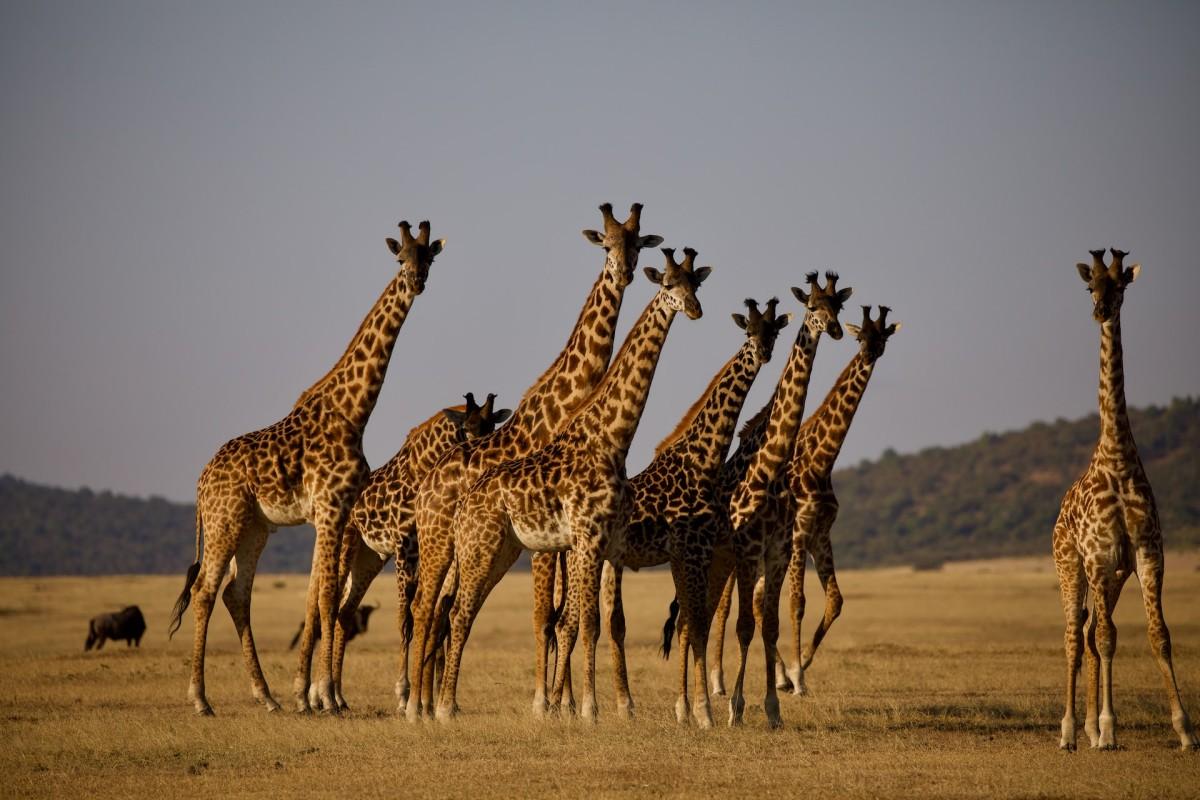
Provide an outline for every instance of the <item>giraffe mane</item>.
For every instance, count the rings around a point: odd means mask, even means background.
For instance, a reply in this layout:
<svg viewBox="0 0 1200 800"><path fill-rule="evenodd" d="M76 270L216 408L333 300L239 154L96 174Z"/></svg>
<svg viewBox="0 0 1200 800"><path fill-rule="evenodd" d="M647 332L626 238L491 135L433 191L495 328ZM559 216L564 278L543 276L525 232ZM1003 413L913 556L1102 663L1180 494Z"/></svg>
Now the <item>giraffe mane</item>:
<svg viewBox="0 0 1200 800"><path fill-rule="evenodd" d="M705 389L688 410L672 432L657 445L653 455L656 457L671 446L682 437L700 413L714 389L716 385L725 373L733 359L730 359L713 377Z"/></svg>

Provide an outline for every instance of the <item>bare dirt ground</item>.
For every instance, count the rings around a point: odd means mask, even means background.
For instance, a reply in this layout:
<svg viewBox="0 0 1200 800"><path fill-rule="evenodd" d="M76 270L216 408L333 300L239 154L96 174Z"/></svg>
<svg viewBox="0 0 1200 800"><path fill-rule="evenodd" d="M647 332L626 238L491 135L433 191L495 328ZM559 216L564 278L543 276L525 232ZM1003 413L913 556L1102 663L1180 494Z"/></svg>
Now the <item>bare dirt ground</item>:
<svg viewBox="0 0 1200 800"><path fill-rule="evenodd" d="M1117 612L1118 651L1114 669L1119 751L1095 752L1062 753L1057 748L1063 689L1062 619L1055 577L1048 558L955 564L931 573L900 569L846 572L838 576L847 602L808 675L809 697L783 696L784 730L768 731L761 711L763 656L757 641L750 654L745 728L701 731L673 723L675 664L659 659L657 637L672 590L666 572L626 575L630 671L638 719L623 723L614 713L605 633L599 651L602 720L593 727L571 719L537 722L530 713L532 661L529 575L511 574L489 599L467 649L460 695L463 713L452 725L409 724L394 715L396 633L389 575L380 577L367 600L384 603L368 634L353 643L347 662L347 697L354 710L342 718L267 713L252 702L229 616L218 603L211 632L207 680L216 718L197 718L186 699L192 628L190 610L173 642L164 636L168 614L183 577L0 579L0 794L7 796L421 796L564 796L1105 797L1197 797L1200 793L1200 754L1179 752L1157 669L1149 653L1136 581L1129 582ZM301 618L307 577L261 575L254 598L255 632L275 697L289 709L294 656L285 649ZM1169 555L1164 603L1186 708L1200 719L1200 559L1194 553ZM111 641L101 652L82 652L90 615L139 603L150 627L139 651ZM808 628L822 605L810 570ZM717 719L725 719L723 698L716 698Z"/></svg>

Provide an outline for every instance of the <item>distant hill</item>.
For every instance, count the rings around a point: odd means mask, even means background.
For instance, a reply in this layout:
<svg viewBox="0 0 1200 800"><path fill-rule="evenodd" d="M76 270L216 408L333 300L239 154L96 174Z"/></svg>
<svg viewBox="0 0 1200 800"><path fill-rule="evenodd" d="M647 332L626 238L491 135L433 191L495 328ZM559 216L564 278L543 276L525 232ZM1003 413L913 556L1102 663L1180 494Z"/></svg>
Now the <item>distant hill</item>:
<svg viewBox="0 0 1200 800"><path fill-rule="evenodd" d="M1095 414L1080 420L1037 423L1019 432L989 433L968 444L900 456L889 450L880 459L836 471L834 478L841 508L833 533L836 560L840 567L916 564L933 566L943 561L1048 553L1051 532L1063 493L1086 466L1098 435L1099 421ZM183 573L194 557L194 507L157 498L144 499L82 489L73 491L36 485L8 475L0 478L0 575ZM1200 545L1200 398L1175 399L1169 406L1130 410L1134 433L1155 490L1167 544L1175 548ZM308 572L315 533L305 527L282 529L271 537L259 565L260 572Z"/></svg>

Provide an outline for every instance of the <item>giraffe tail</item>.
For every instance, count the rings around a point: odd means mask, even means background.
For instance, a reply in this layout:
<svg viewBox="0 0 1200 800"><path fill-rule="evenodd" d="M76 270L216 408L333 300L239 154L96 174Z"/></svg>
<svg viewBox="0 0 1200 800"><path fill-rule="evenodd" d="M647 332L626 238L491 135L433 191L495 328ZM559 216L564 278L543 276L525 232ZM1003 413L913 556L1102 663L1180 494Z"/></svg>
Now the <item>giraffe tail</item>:
<svg viewBox="0 0 1200 800"><path fill-rule="evenodd" d="M670 602L668 617L663 626L663 639L660 651L664 660L669 660L671 648L671 643L674 637L676 622L680 606L677 597Z"/></svg>
<svg viewBox="0 0 1200 800"><path fill-rule="evenodd" d="M451 631L450 619L459 584L459 563L456 557L453 563L454 572L450 579L446 580L443 585L441 594L434 615L434 629L433 645L429 650L424 663L431 662L442 649L449 638Z"/></svg>
<svg viewBox="0 0 1200 800"><path fill-rule="evenodd" d="M202 524L199 506L197 503L196 514L196 561L188 568L185 580L185 585L173 608L168 630L169 638L173 638L174 633L180 628L183 613L189 605L191 597L191 589L200 573L202 558Z"/></svg>
<svg viewBox="0 0 1200 800"><path fill-rule="evenodd" d="M568 593L567 588L567 550L559 553L557 568L560 575L561 597L558 605L553 607L546 623L547 644L549 653L556 653L558 644L557 639L557 623L561 618L567 602Z"/></svg>

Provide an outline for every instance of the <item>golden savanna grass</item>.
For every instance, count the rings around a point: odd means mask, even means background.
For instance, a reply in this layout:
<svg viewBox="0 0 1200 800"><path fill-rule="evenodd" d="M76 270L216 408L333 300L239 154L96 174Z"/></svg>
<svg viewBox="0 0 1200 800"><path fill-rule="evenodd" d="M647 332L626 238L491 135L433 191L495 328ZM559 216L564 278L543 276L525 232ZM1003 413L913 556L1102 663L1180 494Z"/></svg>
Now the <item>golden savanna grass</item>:
<svg viewBox="0 0 1200 800"><path fill-rule="evenodd" d="M679 795L785 797L1196 797L1200 789L1200 754L1179 752L1157 671L1146 644L1144 616L1134 580L1119 605L1115 692L1120 750L1109 754L1086 749L1071 755L1056 750L1063 689L1062 619L1055 578L1048 559L954 565L936 573L900 569L845 572L840 578L847 605L809 672L810 697L783 697L784 731L766 731L761 710L764 665L759 644L751 649L746 727L705 732L676 726L672 716L676 665L659 659L656 640L672 590L667 573L629 574L625 584L636 720L628 724L614 717L606 638L599 651L602 718L595 727L572 720L536 722L530 713L532 658L529 575L509 575L485 606L467 650L460 696L463 714L453 725L409 724L395 716L392 693L398 637L392 617L394 583L382 575L367 600L384 602L367 635L350 645L346 692L354 712L342 718L267 713L251 701L229 616L218 603L210 636L209 695L218 716L198 719L186 699L192 616L172 642L164 636L168 613L183 576L7 579L0 581L1 773L5 796L398 796L402 797ZM306 576L262 576L256 583L253 618L261 655L276 698L289 707L294 656L285 649L301 618ZM1176 553L1168 558L1165 603L1186 707L1200 717L1200 558ZM139 652L111 642L100 653L82 651L89 616L131 603L141 605L150 628ZM815 579L810 586L810 622L821 606ZM723 699L715 699L718 720L725 718Z"/></svg>

